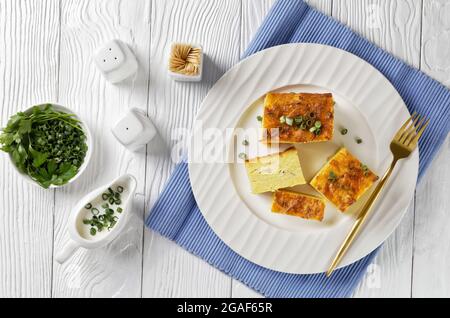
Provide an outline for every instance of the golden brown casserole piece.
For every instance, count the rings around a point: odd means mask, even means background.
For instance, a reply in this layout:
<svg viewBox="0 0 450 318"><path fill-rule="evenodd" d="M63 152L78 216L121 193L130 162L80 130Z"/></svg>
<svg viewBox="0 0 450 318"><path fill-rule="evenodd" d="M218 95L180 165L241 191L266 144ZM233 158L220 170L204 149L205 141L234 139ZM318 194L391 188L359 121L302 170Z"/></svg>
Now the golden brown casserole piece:
<svg viewBox="0 0 450 318"><path fill-rule="evenodd" d="M263 123L264 133L263 140L268 143L305 143L331 140L333 136L334 114L334 103L332 94L328 93L324 94L296 93L268 93L265 98Z"/></svg>

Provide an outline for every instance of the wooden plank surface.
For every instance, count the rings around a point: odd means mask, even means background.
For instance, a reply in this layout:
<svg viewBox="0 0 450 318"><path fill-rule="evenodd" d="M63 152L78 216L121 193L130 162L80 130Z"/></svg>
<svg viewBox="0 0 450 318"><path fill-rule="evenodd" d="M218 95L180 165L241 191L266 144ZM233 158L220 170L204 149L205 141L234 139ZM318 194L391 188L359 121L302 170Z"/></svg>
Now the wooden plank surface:
<svg viewBox="0 0 450 318"><path fill-rule="evenodd" d="M54 197L54 191L45 191L24 181L14 170L7 156L2 153L0 157L0 238L0 297L49 297L51 293ZM26 1L6 0L0 2L0 80L1 126L6 125L8 118L19 111L41 102L54 101L57 97L58 76L59 6L58 1Z"/></svg>
<svg viewBox="0 0 450 318"><path fill-rule="evenodd" d="M446 140L421 183L416 190L416 208L415 219L412 292L412 297L450 297L450 274L448 270L450 261L450 233L448 229L450 222L450 169L449 165L450 151L450 139L448 136ZM432 77L450 87L450 61L447 56L450 49L450 2L446 1L431 0L423 2L421 61L421 69Z"/></svg>

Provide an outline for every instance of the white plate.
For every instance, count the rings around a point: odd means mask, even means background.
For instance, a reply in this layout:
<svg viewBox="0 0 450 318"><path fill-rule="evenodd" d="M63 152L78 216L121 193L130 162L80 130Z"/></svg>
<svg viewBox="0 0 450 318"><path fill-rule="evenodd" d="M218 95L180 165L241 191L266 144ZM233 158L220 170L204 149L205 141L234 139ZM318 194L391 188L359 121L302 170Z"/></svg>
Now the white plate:
<svg viewBox="0 0 450 318"><path fill-rule="evenodd" d="M410 115L400 96L387 79L368 63L349 53L332 47L315 44L288 44L264 50L244 60L229 71L217 82L203 102L195 123L189 147L189 171L193 192L199 207L208 223L217 235L233 250L247 259L266 268L289 273L316 273L325 271L353 223L357 211L365 200L370 191L347 212L342 214L328 202L323 223L272 213L270 209L271 194L256 195L251 193L249 183L242 160L232 160L241 152L246 152L251 157L275 151L258 142L259 135L253 131L262 125L255 118L262 113L262 98L268 91L331 92L336 102L334 139L330 142L311 144L297 146L304 174L308 181L340 146L344 146L381 177L391 160L389 144L395 132ZM406 211L414 192L418 170L418 150L408 158L400 162L374 209L371 217L341 263L341 267L357 261L378 247L395 229ZM342 136L339 131L340 126L348 128L348 135ZM304 185L296 188L314 193L310 186ZM356 136L363 139L362 145L355 142ZM241 145L244 138L250 141L248 146Z"/></svg>

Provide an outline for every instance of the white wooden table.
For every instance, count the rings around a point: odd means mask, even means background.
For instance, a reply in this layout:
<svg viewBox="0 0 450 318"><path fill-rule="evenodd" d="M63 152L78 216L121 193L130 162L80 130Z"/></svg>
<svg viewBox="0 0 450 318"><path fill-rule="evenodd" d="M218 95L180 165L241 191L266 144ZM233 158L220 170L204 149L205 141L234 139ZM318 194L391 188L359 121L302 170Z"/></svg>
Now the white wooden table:
<svg viewBox="0 0 450 318"><path fill-rule="evenodd" d="M144 228L143 220L162 189L174 165L170 158L170 151L181 139L174 132L176 128L190 128L200 103L213 84L229 68L237 62L269 8L273 0L42 0L0 0L0 79L1 125L5 125L9 116L21 109L43 101L53 101L70 107L86 119L95 137L94 157L87 171L78 182L61 190L42 190L26 183L17 176L4 154L0 158L0 297L245 297L257 294L171 242ZM388 240L353 296L407 297L450 296L450 191L449 138L444 145L420 184L407 215L397 230ZM348 25L382 47L450 86L450 0L315 0L308 3ZM87 191L126 171L138 176L139 184L133 218L127 232L106 248L94 252L78 251L72 259L62 266L53 261L55 253L67 239L66 222L71 206ZM111 38L120 38L129 43L137 54L141 68L139 76L131 83L114 86L107 84L93 65L91 54L98 45ZM133 155L124 150L113 138L109 128L127 107L139 107L148 112L159 129L160 139L149 145L146 154ZM168 49L172 41L180 40L202 43L207 56L204 79L201 83L175 83L168 78L165 67Z"/></svg>

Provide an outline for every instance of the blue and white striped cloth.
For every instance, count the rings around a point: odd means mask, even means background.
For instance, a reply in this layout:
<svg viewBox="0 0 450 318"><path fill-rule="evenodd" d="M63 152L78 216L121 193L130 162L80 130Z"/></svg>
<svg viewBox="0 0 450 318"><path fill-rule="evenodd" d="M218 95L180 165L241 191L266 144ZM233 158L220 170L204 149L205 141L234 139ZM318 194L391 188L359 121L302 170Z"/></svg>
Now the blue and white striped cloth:
<svg viewBox="0 0 450 318"><path fill-rule="evenodd" d="M284 43L299 42L321 43L343 49L356 55L370 63L386 76L400 93L410 112L417 111L432 121L420 141L420 156L419 179L422 175L448 134L450 122L450 91L441 84L382 50L333 19L311 8L301 0L277 0L244 55L247 56L266 48ZM148 227L168 238L227 274L268 297L349 297L376 253L375 251L357 262L336 271L331 278L325 278L325 274L303 275L289 274L270 270L250 262L235 253L220 240L207 224L197 206L190 187L187 164L179 163L162 194L155 204L146 222Z"/></svg>

